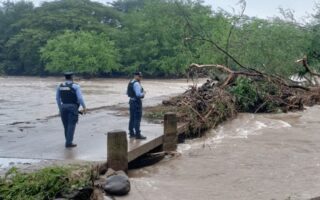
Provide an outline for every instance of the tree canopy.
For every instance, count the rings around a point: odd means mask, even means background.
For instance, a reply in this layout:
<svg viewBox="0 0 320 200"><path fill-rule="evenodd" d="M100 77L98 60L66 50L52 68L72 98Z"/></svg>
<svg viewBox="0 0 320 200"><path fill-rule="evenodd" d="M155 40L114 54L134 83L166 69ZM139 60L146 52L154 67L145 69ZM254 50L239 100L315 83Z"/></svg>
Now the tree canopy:
<svg viewBox="0 0 320 200"><path fill-rule="evenodd" d="M107 36L103 33L98 34L95 32L88 32L80 31L76 32L66 31L65 33L58 36L54 38L49 40L45 46L40 50L42 60L47 63L45 69L51 72L55 73L67 70L68 71L74 71L82 74L95 75L101 73L108 73L118 69L117 60L117 55L118 55L113 42L109 40Z"/></svg>
<svg viewBox="0 0 320 200"><path fill-rule="evenodd" d="M293 61L307 54L312 64L316 67L320 58L320 44L318 40L320 33L320 14L316 14L309 24L299 24L294 20L294 16L282 11L283 19L275 18L267 20L245 16L243 12L239 14L229 13L223 10L214 11L199 0L118 0L108 5L86 0L58 0L44 3L37 7L26 1L13 2L9 1L0 4L0 73L11 75L46 75L55 74L70 70L86 75L111 75L115 73L125 75L139 69L149 76L175 77L182 76L188 66L192 63L203 63L223 64L233 68L238 68L240 64L270 73L277 73L285 76L289 76L300 71ZM245 7L245 1L241 1L243 11ZM232 55L232 60L226 54ZM320 13L320 8L315 8Z"/></svg>

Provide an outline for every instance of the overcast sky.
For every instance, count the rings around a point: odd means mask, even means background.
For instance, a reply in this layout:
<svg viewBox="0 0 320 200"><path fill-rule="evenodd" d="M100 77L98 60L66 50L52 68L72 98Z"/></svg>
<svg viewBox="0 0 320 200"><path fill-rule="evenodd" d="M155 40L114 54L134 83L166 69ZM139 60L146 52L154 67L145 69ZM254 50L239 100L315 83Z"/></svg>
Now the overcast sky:
<svg viewBox="0 0 320 200"><path fill-rule="evenodd" d="M314 13L314 7L315 3L320 1L320 0L246 0L247 4L245 14L250 16L254 16L262 18L266 18L276 16L274 15L279 15L279 7L286 9L291 9L295 11L295 16L299 21L303 21L306 15ZM232 12L232 7L239 10L239 6L237 4L238 0L204 0L206 5L211 5L213 9L217 9L219 7ZM95 0L104 3L111 2L114 0ZM44 0L30 0L37 4L38 4Z"/></svg>
<svg viewBox="0 0 320 200"><path fill-rule="evenodd" d="M289 9L293 10L296 18L300 20L308 15L314 13L315 3L320 1L318 0L246 0L247 4L245 14L251 16L256 16L261 18L265 18L272 17L279 14L279 8ZM227 10L231 11L233 7L239 9L239 4L237 7L237 3L240 0L205 0L206 3L212 6L213 9L220 7Z"/></svg>

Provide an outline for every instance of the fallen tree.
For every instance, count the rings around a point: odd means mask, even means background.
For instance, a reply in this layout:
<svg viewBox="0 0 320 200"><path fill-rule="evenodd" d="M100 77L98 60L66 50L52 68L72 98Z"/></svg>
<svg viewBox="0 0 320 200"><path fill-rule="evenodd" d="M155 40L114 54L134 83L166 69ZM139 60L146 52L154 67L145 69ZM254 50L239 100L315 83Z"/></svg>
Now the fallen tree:
<svg viewBox="0 0 320 200"><path fill-rule="evenodd" d="M182 94L165 101L160 106L147 109L147 116L157 116L162 118L162 114L153 114L157 112L175 111L179 118L179 122L189 123L189 133L198 133L209 128L214 127L224 120L234 117L239 112L263 113L296 111L297 110L303 110L305 106L311 106L320 103L320 88L315 85L311 85L305 86L289 79L274 75L267 74L256 70L242 67L240 72L223 65L199 65L194 63L189 66L188 77L194 80L200 76L205 76L210 77L202 86L198 87L196 83ZM304 68L308 71L309 76L319 76L309 66Z"/></svg>

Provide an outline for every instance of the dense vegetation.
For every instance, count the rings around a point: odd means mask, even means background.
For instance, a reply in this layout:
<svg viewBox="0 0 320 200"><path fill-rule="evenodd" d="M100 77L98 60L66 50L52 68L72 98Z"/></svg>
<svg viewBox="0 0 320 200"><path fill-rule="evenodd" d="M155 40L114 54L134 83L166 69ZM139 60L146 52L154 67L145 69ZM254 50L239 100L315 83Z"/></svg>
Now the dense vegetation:
<svg viewBox="0 0 320 200"><path fill-rule="evenodd" d="M206 63L223 64L235 69L239 67L238 63L226 56L221 49L233 56L238 62L248 67L271 73L277 73L283 75L290 75L299 72L299 68L293 62L304 55L308 55L313 64L317 64L320 58L320 44L318 38L320 31L320 9L316 8L318 12L310 23L302 25L296 22L290 13L282 12L284 17L267 20L255 18L251 18L241 14L232 14L222 10L215 11L198 0L118 0L109 5L105 5L87 0L58 0L45 3L37 7L30 2L5 2L0 5L0 74L17 75L45 75L58 74L64 71L72 70L85 75L95 76L108 75L125 75L138 69L150 76L180 76L184 74L186 69L190 63ZM240 1L244 7L245 1Z"/></svg>
<svg viewBox="0 0 320 200"><path fill-rule="evenodd" d="M31 173L23 173L17 170L17 168L12 168L8 171L4 177L0 177L0 199L7 200L32 200L53 199L57 196L60 196L64 194L71 193L76 189L90 185L90 178L91 174L89 167L71 166L73 167L61 167L55 166L53 167L48 167L38 171Z"/></svg>

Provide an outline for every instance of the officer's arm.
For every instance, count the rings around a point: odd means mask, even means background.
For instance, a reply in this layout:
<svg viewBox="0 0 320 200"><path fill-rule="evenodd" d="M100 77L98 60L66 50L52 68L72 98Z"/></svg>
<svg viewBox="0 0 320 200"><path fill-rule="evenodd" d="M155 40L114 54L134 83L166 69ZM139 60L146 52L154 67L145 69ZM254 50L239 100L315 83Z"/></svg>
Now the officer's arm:
<svg viewBox="0 0 320 200"><path fill-rule="evenodd" d="M84 110L85 108L86 110L86 105L85 105L81 90L80 86L78 85L74 85L74 89L75 88L78 101Z"/></svg>
<svg viewBox="0 0 320 200"><path fill-rule="evenodd" d="M59 85L56 90L56 102L58 106L59 110L60 112L61 110L61 101L60 96Z"/></svg>
<svg viewBox="0 0 320 200"><path fill-rule="evenodd" d="M135 82L133 86L134 90L135 93L138 98L144 98L144 93L141 92L141 85L137 82Z"/></svg>

